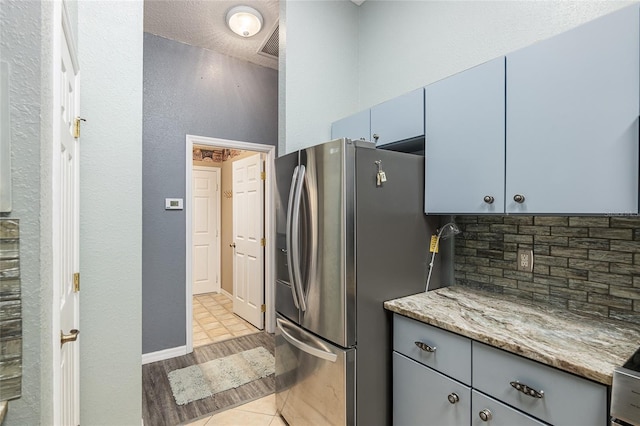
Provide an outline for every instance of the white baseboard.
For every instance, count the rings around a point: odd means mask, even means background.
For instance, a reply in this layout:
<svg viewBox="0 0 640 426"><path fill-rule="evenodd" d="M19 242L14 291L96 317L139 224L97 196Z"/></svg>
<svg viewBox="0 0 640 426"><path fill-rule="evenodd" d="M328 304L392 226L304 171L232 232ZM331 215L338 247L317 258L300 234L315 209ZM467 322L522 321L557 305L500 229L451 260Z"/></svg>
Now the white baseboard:
<svg viewBox="0 0 640 426"><path fill-rule="evenodd" d="M230 299L232 300L233 298L232 294L231 294L225 290L221 288L220 293L224 295Z"/></svg>
<svg viewBox="0 0 640 426"><path fill-rule="evenodd" d="M187 354L187 350L186 345L184 346L170 348L156 352L148 353L142 355L142 364L144 365L150 363L164 360Z"/></svg>

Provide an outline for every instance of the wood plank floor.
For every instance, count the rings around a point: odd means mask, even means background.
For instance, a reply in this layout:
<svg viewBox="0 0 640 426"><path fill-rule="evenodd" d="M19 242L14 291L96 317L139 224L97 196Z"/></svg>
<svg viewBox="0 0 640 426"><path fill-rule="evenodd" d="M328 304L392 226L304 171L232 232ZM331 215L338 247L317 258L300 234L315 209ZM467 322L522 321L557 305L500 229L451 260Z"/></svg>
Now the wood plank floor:
<svg viewBox="0 0 640 426"><path fill-rule="evenodd" d="M175 403L167 375L171 371L219 358L262 346L274 356L274 336L265 332L240 337L209 345L196 348L192 354L144 365L142 369L143 401L143 417L145 426L172 426L179 425L221 410L234 407L269 394L275 392L275 379L273 375L248 383L237 388L228 390L203 399L180 406Z"/></svg>

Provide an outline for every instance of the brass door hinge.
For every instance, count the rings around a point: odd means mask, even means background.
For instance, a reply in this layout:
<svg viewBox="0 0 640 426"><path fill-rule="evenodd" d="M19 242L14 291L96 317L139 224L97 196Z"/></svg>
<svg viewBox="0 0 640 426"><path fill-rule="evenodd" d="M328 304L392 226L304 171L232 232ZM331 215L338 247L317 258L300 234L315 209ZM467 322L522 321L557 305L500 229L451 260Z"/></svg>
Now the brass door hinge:
<svg viewBox="0 0 640 426"><path fill-rule="evenodd" d="M75 292L79 292L80 290L80 273L74 273L73 278L73 291Z"/></svg>
<svg viewBox="0 0 640 426"><path fill-rule="evenodd" d="M260 243L262 247L265 247L266 245L266 240L265 238L261 238L261 239Z"/></svg>
<svg viewBox="0 0 640 426"><path fill-rule="evenodd" d="M261 312L264 313L266 312L266 306L267 305L263 304L261 306Z"/></svg>
<svg viewBox="0 0 640 426"><path fill-rule="evenodd" d="M266 172L261 172L261 180L265 181L266 179Z"/></svg>
<svg viewBox="0 0 640 426"><path fill-rule="evenodd" d="M85 121L87 120L79 117L76 117L74 120L74 126L73 137L77 139L78 138L80 137L80 123L81 121Z"/></svg>

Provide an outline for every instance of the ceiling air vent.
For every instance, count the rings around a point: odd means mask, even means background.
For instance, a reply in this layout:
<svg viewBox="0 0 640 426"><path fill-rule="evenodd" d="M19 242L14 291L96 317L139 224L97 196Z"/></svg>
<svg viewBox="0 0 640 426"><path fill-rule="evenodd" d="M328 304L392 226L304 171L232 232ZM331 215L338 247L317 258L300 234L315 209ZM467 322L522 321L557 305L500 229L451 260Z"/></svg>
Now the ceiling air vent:
<svg viewBox="0 0 640 426"><path fill-rule="evenodd" d="M258 53L265 56L273 58L278 58L279 54L279 25L276 25L274 29L259 51Z"/></svg>

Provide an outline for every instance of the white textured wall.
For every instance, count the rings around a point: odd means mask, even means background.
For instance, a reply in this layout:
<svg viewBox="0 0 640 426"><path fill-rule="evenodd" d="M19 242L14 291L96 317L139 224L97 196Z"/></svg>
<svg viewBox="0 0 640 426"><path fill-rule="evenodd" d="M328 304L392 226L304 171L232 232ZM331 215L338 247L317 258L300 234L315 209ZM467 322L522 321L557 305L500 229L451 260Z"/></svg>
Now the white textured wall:
<svg viewBox="0 0 640 426"><path fill-rule="evenodd" d="M285 11L284 36L280 43L286 50L286 60L280 57L280 70L282 74L279 85L280 95L280 129L285 131L286 149L279 149L280 155L304 147L330 140L330 128L327 124L352 112L357 106L358 87L357 72L358 56L357 47L358 33L357 18L358 8L352 3L345 0L281 0L281 10ZM284 144L280 134L280 145Z"/></svg>
<svg viewBox="0 0 640 426"><path fill-rule="evenodd" d="M141 425L141 413L141 187L143 28L143 0L111 1L87 1L79 1L78 13L79 51L81 74L81 115L89 121L83 125L81 139L80 240L81 304L80 308L81 410L80 423L84 425Z"/></svg>
<svg viewBox="0 0 640 426"><path fill-rule="evenodd" d="M368 0L360 8L359 19L359 105L352 112L368 107L510 52L562 32L631 3L618 1L386 1Z"/></svg>
<svg viewBox="0 0 640 426"><path fill-rule="evenodd" d="M40 37L41 7L38 1L2 0L0 4L0 59L9 63L11 138L13 211L2 216L20 220L20 257L22 304L23 353L22 398L10 401L9 410L4 426L40 424L41 402L41 327L46 327L50 319L42 316L43 303L40 291L46 284L41 282L40 269L40 161L41 157L40 148L40 83L41 75L40 52L41 41Z"/></svg>

